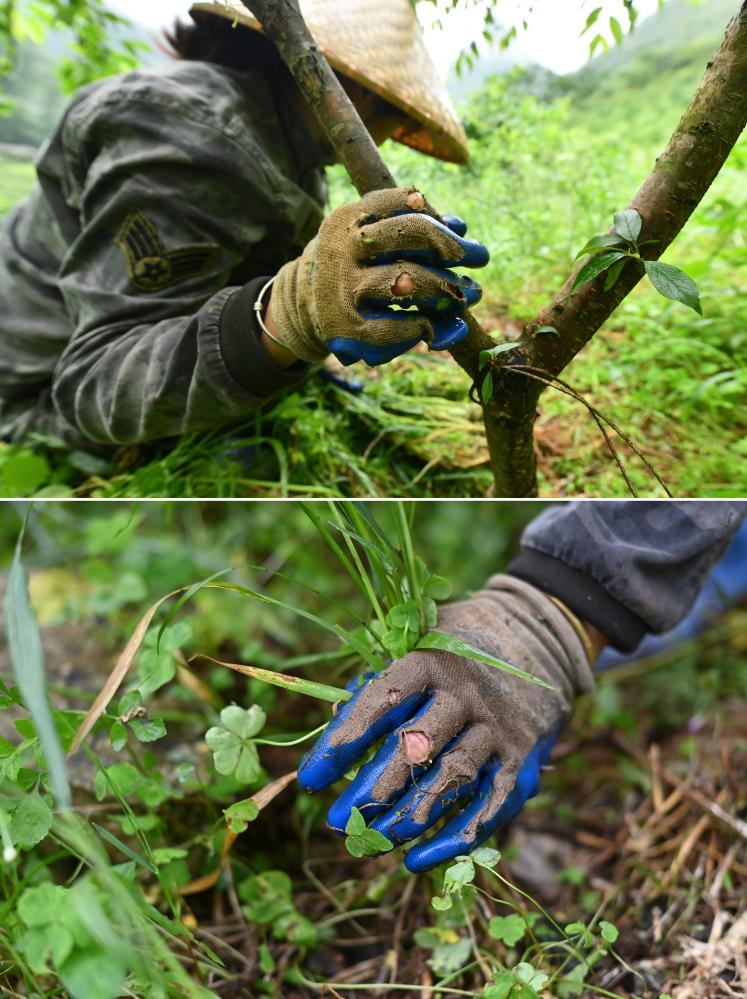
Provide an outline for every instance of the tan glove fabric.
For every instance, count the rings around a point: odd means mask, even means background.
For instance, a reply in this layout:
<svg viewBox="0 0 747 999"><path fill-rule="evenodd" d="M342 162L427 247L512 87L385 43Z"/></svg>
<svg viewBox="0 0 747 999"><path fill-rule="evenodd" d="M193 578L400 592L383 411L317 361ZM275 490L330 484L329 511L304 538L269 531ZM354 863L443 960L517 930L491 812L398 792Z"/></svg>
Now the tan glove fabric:
<svg viewBox="0 0 747 999"><path fill-rule="evenodd" d="M428 222L426 216L436 218L436 211L413 187L371 192L356 203L340 206L327 216L318 233L299 258L286 264L278 273L272 293L272 314L280 339L296 356L312 362L323 359L330 351L329 342L339 337L383 346L422 339L431 344L434 338L433 322L426 312L443 313L474 301L475 282L442 269L469 258L468 243L445 226ZM383 254L388 261L398 251L420 251L432 267L413 261L379 262ZM406 294L394 293L395 282L405 273L412 279L412 290ZM418 306L418 311L400 312L396 317L387 311L390 306L410 301Z"/></svg>

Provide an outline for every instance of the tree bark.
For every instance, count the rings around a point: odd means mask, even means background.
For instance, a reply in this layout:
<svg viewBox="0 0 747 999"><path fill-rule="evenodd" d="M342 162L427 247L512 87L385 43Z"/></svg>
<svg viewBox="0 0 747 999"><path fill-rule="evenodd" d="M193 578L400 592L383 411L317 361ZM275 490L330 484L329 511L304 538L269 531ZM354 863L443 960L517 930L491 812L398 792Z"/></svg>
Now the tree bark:
<svg viewBox="0 0 747 999"><path fill-rule="evenodd" d="M525 364L557 376L591 338L643 276L643 268L633 260L626 265L611 291L603 291L603 277L570 291L578 267L547 306L525 328L516 350L499 355L493 363L494 396L482 407L496 496L522 497L536 495L536 458L532 439L538 400L545 387L522 376L515 369ZM640 241L656 240L643 248L643 256L656 260L680 232L714 180L747 123L747 0L743 0L707 70L694 98L654 168L629 205L640 213L643 223ZM360 194L396 185L359 116L304 23L297 0L241 0L259 20L266 34L273 40ZM468 312L469 335L451 354L478 387L485 373L479 370L479 353L496 343ZM542 324L556 328L558 336L534 333Z"/></svg>

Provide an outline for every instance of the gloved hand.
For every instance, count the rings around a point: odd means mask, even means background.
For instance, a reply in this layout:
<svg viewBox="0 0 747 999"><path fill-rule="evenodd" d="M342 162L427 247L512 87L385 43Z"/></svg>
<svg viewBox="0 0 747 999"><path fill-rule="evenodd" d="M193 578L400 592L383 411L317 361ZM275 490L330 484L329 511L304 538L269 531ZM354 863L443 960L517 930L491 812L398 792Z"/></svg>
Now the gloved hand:
<svg viewBox="0 0 747 999"><path fill-rule="evenodd" d="M376 191L365 196L357 203L342 206L331 212L301 256L285 265L278 273L272 292L272 317L280 339L296 356L309 361L321 360L332 351L344 365L361 359L370 365L384 364L424 339L432 349L447 349L466 337L467 325L456 313L461 307L474 305L483 294L475 281L447 270L453 266L485 266L490 256L484 245L464 238L466 226L460 219L449 217L447 226L433 217L436 213L420 193L411 188ZM405 310L414 305L418 311L397 311L388 308L395 304Z"/></svg>
<svg viewBox="0 0 747 999"><path fill-rule="evenodd" d="M489 666L443 651L415 651L370 677L338 713L299 766L298 781L305 790L317 792L339 778L383 735L387 738L330 809L327 822L337 831L343 830L354 806L359 808L367 822L397 845L418 838L458 804L464 804L433 836L418 843L404 857L409 871L420 872L475 848L519 813L527 799L539 793L539 769L548 760L555 737L569 715L575 695L593 688L592 671L579 635L567 616L540 590L516 578L497 574L472 599L439 608L438 629L529 672L553 686L557 693Z"/></svg>

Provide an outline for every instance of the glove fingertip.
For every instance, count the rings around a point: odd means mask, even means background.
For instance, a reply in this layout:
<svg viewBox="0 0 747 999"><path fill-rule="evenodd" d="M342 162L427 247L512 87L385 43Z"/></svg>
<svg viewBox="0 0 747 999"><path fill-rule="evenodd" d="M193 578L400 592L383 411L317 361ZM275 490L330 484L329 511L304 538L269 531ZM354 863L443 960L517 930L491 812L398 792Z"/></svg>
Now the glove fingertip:
<svg viewBox="0 0 747 999"><path fill-rule="evenodd" d="M464 219L455 215L442 215L443 220L448 227L460 237L464 237L467 231L468 226Z"/></svg>
<svg viewBox="0 0 747 999"><path fill-rule="evenodd" d="M431 319L434 332L433 338L429 346L429 350L447 350L464 340L469 331L466 321L457 316L435 318Z"/></svg>

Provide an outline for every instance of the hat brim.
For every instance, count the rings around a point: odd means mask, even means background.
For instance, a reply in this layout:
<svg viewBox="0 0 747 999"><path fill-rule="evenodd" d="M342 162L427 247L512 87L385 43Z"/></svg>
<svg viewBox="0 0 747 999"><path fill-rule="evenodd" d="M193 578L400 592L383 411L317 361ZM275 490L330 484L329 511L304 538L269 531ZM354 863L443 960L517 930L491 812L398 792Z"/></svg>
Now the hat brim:
<svg viewBox="0 0 747 999"><path fill-rule="evenodd" d="M312 35L330 64L336 71L375 93L407 116L392 136L394 140L425 154L445 161L464 165L469 159L466 136L446 90L424 45L420 28L407 0L373 6L369 0L302 0L302 10ZM261 24L239 0L208 0L192 4L191 12L214 14L262 33Z"/></svg>

